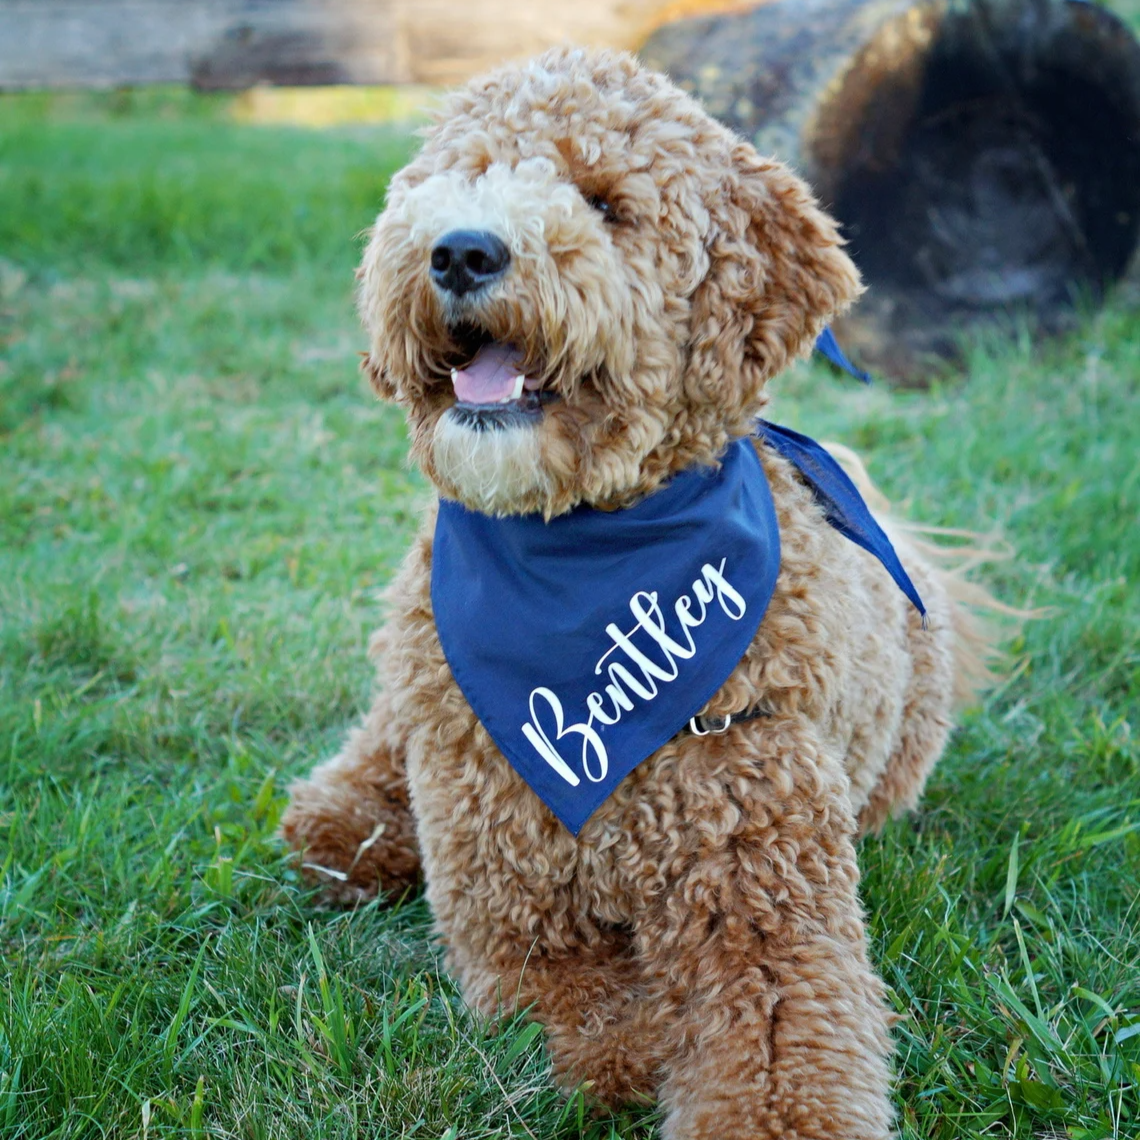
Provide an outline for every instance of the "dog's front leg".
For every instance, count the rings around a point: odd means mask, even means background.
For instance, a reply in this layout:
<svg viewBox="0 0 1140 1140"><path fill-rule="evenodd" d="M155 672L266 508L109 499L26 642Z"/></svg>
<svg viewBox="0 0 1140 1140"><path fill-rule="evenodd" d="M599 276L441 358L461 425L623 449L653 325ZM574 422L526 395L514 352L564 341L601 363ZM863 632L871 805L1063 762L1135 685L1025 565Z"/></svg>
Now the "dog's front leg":
<svg viewBox="0 0 1140 1140"><path fill-rule="evenodd" d="M658 1088L664 1040L655 1024L654 1012L645 1002L646 991L639 964L630 953L628 933L607 934L592 944L567 948L554 955L539 951L522 958L500 959L491 971L484 973L475 993L467 989L468 999L487 1013L511 1013L533 1005L533 1016L543 1023L556 1083L569 1092L583 1086L592 1099L611 1107L652 1100Z"/></svg>
<svg viewBox="0 0 1140 1140"><path fill-rule="evenodd" d="M416 800L426 808L420 819L429 902L447 949L447 967L460 983L466 1002L488 1017L510 1016L527 1009L544 1027L557 1083L570 1089L587 1082L594 1097L609 1104L654 1097L660 1080L661 1036L655 1033L642 967L629 928L597 925L583 911L576 876L575 842L568 832L534 807L530 791L517 791L514 811L504 801L454 799L459 783L452 771L437 763L417 768ZM483 779L478 785L484 792L493 781Z"/></svg>
<svg viewBox="0 0 1140 1140"><path fill-rule="evenodd" d="M658 1016L671 1032L672 1052L661 1095L667 1113L663 1133L667 1140L879 1140L890 1135L889 1039L880 983L867 962L853 841L854 829L841 762L823 751L809 722L791 718L771 720L755 733L724 783L722 812L702 828L690 866L638 932L649 972L659 980Z"/></svg>

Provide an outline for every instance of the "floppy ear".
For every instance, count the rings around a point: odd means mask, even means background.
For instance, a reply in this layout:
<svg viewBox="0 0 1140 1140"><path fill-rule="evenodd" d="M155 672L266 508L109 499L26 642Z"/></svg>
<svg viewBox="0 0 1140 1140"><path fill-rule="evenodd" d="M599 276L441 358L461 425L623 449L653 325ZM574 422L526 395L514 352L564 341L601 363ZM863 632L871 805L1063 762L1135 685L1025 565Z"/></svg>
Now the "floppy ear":
<svg viewBox="0 0 1140 1140"><path fill-rule="evenodd" d="M731 169L710 209L709 271L692 299L691 354L685 383L688 395L697 407L714 404L747 420L766 404L764 385L799 355L806 355L829 320L847 307L863 291L856 267L844 251L836 222L819 208L805 183L777 160L760 157L751 145L737 140L731 149Z"/></svg>
<svg viewBox="0 0 1140 1140"><path fill-rule="evenodd" d="M360 263L355 270L357 311L371 343L369 351L361 354L360 368L372 388L381 399L392 402L398 402L399 393L391 378L381 345L390 340L387 302L380 287L383 253L377 236L385 214L381 214L377 221L365 234L368 238Z"/></svg>
<svg viewBox="0 0 1140 1140"><path fill-rule="evenodd" d="M361 370L368 379L371 387L381 399L388 401L395 402L398 394L396 389L389 378L386 370L379 361L374 352L361 353Z"/></svg>

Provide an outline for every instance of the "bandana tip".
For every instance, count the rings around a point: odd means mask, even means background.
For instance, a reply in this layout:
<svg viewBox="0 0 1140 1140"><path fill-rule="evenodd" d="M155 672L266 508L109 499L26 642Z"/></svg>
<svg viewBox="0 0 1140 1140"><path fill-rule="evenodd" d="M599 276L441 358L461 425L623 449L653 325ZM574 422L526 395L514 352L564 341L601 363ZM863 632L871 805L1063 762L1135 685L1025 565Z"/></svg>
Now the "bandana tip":
<svg viewBox="0 0 1140 1140"><path fill-rule="evenodd" d="M835 366L849 374L861 382L868 385L872 383L872 378L869 373L853 364L843 351L830 328L825 328L816 339L814 348L830 362Z"/></svg>

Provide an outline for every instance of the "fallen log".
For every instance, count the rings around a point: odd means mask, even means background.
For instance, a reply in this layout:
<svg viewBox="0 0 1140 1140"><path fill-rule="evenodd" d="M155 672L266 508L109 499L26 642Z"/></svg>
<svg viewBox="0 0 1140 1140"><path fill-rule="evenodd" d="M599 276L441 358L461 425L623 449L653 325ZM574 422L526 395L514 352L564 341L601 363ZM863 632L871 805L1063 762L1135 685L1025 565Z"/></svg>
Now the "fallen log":
<svg viewBox="0 0 1140 1140"><path fill-rule="evenodd" d="M967 329L1019 319L1045 334L1068 327L1079 308L1099 303L1107 286L1127 273L1140 237L1140 48L1125 24L1102 7L1079 0L778 0L751 9L684 20L657 29L640 50L644 60L668 73L729 125L799 168L843 224L852 251L869 285L869 293L839 330L849 349L902 381L922 382L935 362L957 358Z"/></svg>
<svg viewBox="0 0 1140 1140"><path fill-rule="evenodd" d="M34 88L93 88L156 83L191 83L202 89L243 89L254 85L453 84L507 59L532 55L553 44L566 42L633 47L661 20L726 4L724 0L483 0L0 0L0 91Z"/></svg>

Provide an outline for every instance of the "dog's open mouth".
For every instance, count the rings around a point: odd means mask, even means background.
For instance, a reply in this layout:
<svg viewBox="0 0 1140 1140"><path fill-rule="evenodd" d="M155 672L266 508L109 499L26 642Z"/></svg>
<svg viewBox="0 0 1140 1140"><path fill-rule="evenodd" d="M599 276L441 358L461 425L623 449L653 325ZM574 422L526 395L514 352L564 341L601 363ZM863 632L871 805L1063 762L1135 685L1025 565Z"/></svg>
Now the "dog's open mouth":
<svg viewBox="0 0 1140 1140"><path fill-rule="evenodd" d="M542 381L526 376L522 370L522 354L513 345L489 340L479 346L470 362L464 368L453 368L450 373L457 402L449 413L457 423L480 430L494 429L524 420L540 417L544 406L556 398L555 393L542 389Z"/></svg>

